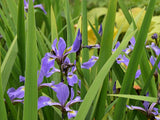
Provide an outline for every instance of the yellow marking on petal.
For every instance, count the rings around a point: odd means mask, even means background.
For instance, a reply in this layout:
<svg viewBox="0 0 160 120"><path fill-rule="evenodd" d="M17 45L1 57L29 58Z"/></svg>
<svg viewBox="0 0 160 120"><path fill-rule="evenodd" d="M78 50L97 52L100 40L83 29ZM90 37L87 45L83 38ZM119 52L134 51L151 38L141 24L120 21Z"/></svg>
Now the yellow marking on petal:
<svg viewBox="0 0 160 120"><path fill-rule="evenodd" d="M75 114L75 111L69 111L69 113L74 114Z"/></svg>
<svg viewBox="0 0 160 120"><path fill-rule="evenodd" d="M131 52L131 49L127 49L126 53L127 51L127 53Z"/></svg>
<svg viewBox="0 0 160 120"><path fill-rule="evenodd" d="M70 47L65 51L68 52L72 50L72 46Z"/></svg>
<svg viewBox="0 0 160 120"><path fill-rule="evenodd" d="M51 61L54 59L50 57L48 60Z"/></svg>
<svg viewBox="0 0 160 120"><path fill-rule="evenodd" d="M51 85L51 88L57 88L55 86Z"/></svg>
<svg viewBox="0 0 160 120"><path fill-rule="evenodd" d="M26 88L22 88L21 91L24 91L25 89Z"/></svg>
<svg viewBox="0 0 160 120"><path fill-rule="evenodd" d="M74 75L69 75L67 76L71 78L73 76Z"/></svg>

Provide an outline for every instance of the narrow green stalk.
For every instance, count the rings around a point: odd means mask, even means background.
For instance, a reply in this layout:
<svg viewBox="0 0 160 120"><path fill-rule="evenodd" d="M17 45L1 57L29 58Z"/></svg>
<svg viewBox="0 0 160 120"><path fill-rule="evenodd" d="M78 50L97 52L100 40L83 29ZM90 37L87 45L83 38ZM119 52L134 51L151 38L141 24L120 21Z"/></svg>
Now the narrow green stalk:
<svg viewBox="0 0 160 120"><path fill-rule="evenodd" d="M24 14L24 4L23 0L19 0L18 10L18 14L17 29L17 38L18 50L18 54L21 68L22 74L23 75L24 75L25 67L25 25L24 21L25 23Z"/></svg>
<svg viewBox="0 0 160 120"><path fill-rule="evenodd" d="M98 71L100 71L100 70L103 66L107 60L108 60L112 53L112 44L113 40L114 26L115 17L117 4L117 0L111 0L109 3L109 5L107 17L105 23L103 34L101 42L101 46L99 59L98 63L99 61ZM104 81L101 91L98 103L97 104L97 108L95 113L95 118L99 120L103 118L105 111L106 98L107 94L106 95L107 91L107 87L109 79L109 76L107 76Z"/></svg>
<svg viewBox="0 0 160 120"><path fill-rule="evenodd" d="M26 69L25 73L26 77L25 84L25 92L24 103L23 120L37 120L37 102L38 96L37 79L37 51L36 34L35 18L33 4L33 0L29 0L28 20L28 38L26 42Z"/></svg>
<svg viewBox="0 0 160 120"><path fill-rule="evenodd" d="M51 6L51 40L52 42L50 43L53 43L54 39L57 39L55 38L59 39L58 38L57 27L56 20L54 12L52 5Z"/></svg>
<svg viewBox="0 0 160 120"><path fill-rule="evenodd" d="M87 0L82 0L82 45L88 45L88 36L87 29L88 31L87 27L88 29L87 20ZM82 63L88 61L89 59L89 50L87 49L82 49ZM84 77L88 83L90 83L89 74L89 70L84 69L83 71ZM84 87L82 83L81 86L81 96L83 99L86 93L86 90L85 92Z"/></svg>
<svg viewBox="0 0 160 120"><path fill-rule="evenodd" d="M135 74L137 70L138 64L140 61L142 54L143 47L147 36L147 34L150 24L154 9L155 1L157 0L150 0L150 2L145 16L143 21L142 26L138 35L136 43L130 60L126 73L124 77L123 82L121 89L120 94L129 94L134 80ZM114 116L114 120L119 120L123 119L123 117L125 110L126 106L125 108L126 102L127 100L123 98L119 98L119 99L116 105L115 110Z"/></svg>
<svg viewBox="0 0 160 120"><path fill-rule="evenodd" d="M132 18L129 13L124 3L124 0L118 0L118 2L120 6L120 7L122 10L129 24L131 24L132 20Z"/></svg>
<svg viewBox="0 0 160 120"><path fill-rule="evenodd" d="M7 120L6 108L5 107L3 95L2 81L1 76L1 71L0 74L0 106L1 104L0 111L0 115L2 120ZM0 53L0 72L1 70L1 51Z"/></svg>

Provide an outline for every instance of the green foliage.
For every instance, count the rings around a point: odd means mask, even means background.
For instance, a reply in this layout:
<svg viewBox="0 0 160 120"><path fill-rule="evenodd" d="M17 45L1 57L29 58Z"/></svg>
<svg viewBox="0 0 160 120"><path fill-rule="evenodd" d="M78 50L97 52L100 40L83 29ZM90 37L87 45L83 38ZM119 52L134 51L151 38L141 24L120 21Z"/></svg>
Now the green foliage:
<svg viewBox="0 0 160 120"><path fill-rule="evenodd" d="M73 53L68 56L73 64L76 58L76 63L77 71L73 73L78 75L78 79L81 79L81 89L76 85L73 86L75 96L80 95L83 100L82 103L73 105L70 108L78 111L76 117L70 119L81 120L94 120L92 119L101 120L112 119L116 120L123 119L132 119L139 120L144 119L144 115L142 113L132 112L126 112L126 105L142 106L142 101L157 102L157 99L160 71L157 66L160 60L160 56L156 55L154 50L144 47L145 40L147 39L146 45L150 45L153 41L158 47L160 39L160 12L160 1L153 0L147 1L149 0L64 0L36 0L33 4L33 0L29 0L29 8L24 10L24 0L0 0L0 37L1 47L0 45L1 61L2 65L0 65L1 72L0 75L0 115L2 119L7 120L46 120L44 119L51 120L68 119L61 109L60 110L57 106L47 107L37 110L37 103L38 97L43 96L50 97L52 102L59 102L57 95L51 88L43 88L37 87L37 79L40 75L36 72L42 68L41 60L48 52L55 54L51 49L53 41L57 38L63 37L67 44L67 47L71 46L76 38L77 33L80 28L82 36L82 43L81 47L82 51L76 56L77 53ZM7 91L13 86L15 89L24 84L19 82L19 75L25 76L25 91L24 104L20 103L14 103ZM81 64L89 60L92 54L100 57L98 61L90 70L81 69ZM51 83L53 80L57 84L62 81L61 76L64 72L60 73L58 72L53 74L50 78L44 77L44 83ZM133 52L129 54L122 52L130 43L129 42L134 35L136 42ZM128 66L121 64L117 64L117 58L120 54L126 56L130 61ZM134 14L130 14L129 9L136 7L145 7L135 17ZM91 39L95 43L100 44L100 49L94 49L90 47L86 48ZM127 20L125 22L115 19L117 13L121 10L123 18ZM151 67L149 59L151 55L158 58L153 66ZM47 13L46 15L41 8L35 8L33 7L33 6L41 3ZM137 68L141 70L141 74L139 78L135 79L135 75ZM102 37L98 32L98 28L102 22L103 32ZM118 41L121 44L113 54L113 50ZM157 40L150 37L155 33L159 34ZM140 86L140 90L133 89L134 84ZM116 80L116 94L114 94L113 87ZM55 62L55 67L59 70L59 65ZM126 22L128 22L128 24L124 32L123 27L126 26ZM143 96L149 91L149 97ZM142 22L142 26L138 24L138 20ZM64 78L64 83L67 83L66 78ZM144 13L145 15L143 21L142 20ZM66 103L71 99L69 97ZM144 10L148 10L145 14ZM67 113L73 113L71 111Z"/></svg>

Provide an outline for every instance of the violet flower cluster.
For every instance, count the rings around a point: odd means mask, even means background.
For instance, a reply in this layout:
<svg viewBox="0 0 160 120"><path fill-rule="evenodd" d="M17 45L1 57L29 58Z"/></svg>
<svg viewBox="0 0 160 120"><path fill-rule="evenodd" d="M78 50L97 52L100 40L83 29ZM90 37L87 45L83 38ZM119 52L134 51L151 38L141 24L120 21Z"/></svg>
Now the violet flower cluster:
<svg viewBox="0 0 160 120"><path fill-rule="evenodd" d="M76 66L76 62L80 61L76 61L80 56L79 54L82 48L82 39L81 34L79 29L75 40L72 46L66 48L66 44L63 38L59 38L59 42L56 38L53 42L51 52L46 53L44 57L42 58L41 63L41 69L37 72L38 80L37 82L38 90L43 88L44 87L48 87L52 89L56 95L58 99L59 102L53 102L51 97L45 96L40 96L38 100L38 110L46 106L54 106L61 110L62 114L62 118L68 117L69 119L76 116L77 112L77 111L72 109L71 107L73 104L82 102L81 97L76 95L74 99L74 93L73 86L76 84L80 85L79 86L79 90L81 87L81 81L75 73L77 70ZM11 88L7 91L8 95L13 103L23 103L24 99L25 86L23 85L16 89L15 88ZM87 62L83 63L80 65L81 69L89 69L95 64L99 57L93 56ZM52 75L57 72L61 75L61 82L57 84L53 81L50 83L44 83L44 78L48 78L52 76ZM76 59L72 64L69 59L68 55L74 53L76 53ZM21 76L20 77L19 76L20 82L25 82L25 77ZM55 66L56 62L59 68L56 68Z"/></svg>
<svg viewBox="0 0 160 120"><path fill-rule="evenodd" d="M144 108L142 107L136 106L130 105L132 106L126 105L126 107L131 110L136 110L140 111L144 113L144 116L145 114L147 118L156 119L156 120L160 120L160 113L158 112L158 108L157 108L154 106L158 103L154 103L150 104L149 102L145 101L143 103ZM147 93L146 96L149 96L149 93Z"/></svg>

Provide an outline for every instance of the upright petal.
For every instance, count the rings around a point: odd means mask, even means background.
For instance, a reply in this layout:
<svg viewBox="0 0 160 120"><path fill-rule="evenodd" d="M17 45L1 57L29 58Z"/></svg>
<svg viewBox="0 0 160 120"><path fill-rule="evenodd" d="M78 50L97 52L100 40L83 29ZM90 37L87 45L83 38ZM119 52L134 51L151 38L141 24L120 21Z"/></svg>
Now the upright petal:
<svg viewBox="0 0 160 120"><path fill-rule="evenodd" d="M56 94L57 92L57 97L61 105L64 106L66 101L67 101L67 100L69 96L69 90L68 86L62 83L62 82L58 84L57 83L55 90Z"/></svg>
<svg viewBox="0 0 160 120"><path fill-rule="evenodd" d="M24 1L24 7L27 8L28 8L28 2L25 0Z"/></svg>
<svg viewBox="0 0 160 120"><path fill-rule="evenodd" d="M79 49L81 45L82 41L82 37L80 31L80 29L79 29L75 40L73 44L72 51L73 52L77 52Z"/></svg>
<svg viewBox="0 0 160 120"><path fill-rule="evenodd" d="M139 110L145 112L147 111L143 108L138 106L131 106L133 105L130 106L126 105L127 108L131 110Z"/></svg>
<svg viewBox="0 0 160 120"><path fill-rule="evenodd" d="M58 45L58 54L61 58L63 55L64 51L66 48L66 44L63 38L60 37Z"/></svg>
<svg viewBox="0 0 160 120"><path fill-rule="evenodd" d="M145 101L143 102L143 106L144 106L146 111L148 111L149 107L149 102Z"/></svg>

